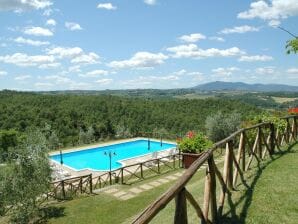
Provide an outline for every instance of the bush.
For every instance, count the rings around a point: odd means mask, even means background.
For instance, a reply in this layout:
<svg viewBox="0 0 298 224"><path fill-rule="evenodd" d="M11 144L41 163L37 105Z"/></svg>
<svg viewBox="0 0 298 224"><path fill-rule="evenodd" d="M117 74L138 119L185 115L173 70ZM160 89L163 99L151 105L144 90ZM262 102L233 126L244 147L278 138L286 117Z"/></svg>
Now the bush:
<svg viewBox="0 0 298 224"><path fill-rule="evenodd" d="M178 144L181 151L187 153L199 153L204 151L205 150L206 150L212 146L212 142L205 136L201 133L199 133L189 132L186 137L181 140Z"/></svg>
<svg viewBox="0 0 298 224"><path fill-rule="evenodd" d="M219 112L214 115L210 116L207 117L205 123L205 127L208 138L215 142L219 141L227 137L238 129L241 123L241 115L238 113L232 112L234 113L228 114L224 114L221 112Z"/></svg>

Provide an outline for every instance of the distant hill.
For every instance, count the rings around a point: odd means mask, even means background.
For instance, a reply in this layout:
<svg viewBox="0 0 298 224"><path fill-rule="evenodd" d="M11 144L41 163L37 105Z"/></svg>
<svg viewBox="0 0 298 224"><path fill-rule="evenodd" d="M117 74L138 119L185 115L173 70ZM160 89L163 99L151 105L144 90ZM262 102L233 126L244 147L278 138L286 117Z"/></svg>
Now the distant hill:
<svg viewBox="0 0 298 224"><path fill-rule="evenodd" d="M227 82L215 81L217 82L212 82L204 84L199 85L192 88L193 89L201 91L240 91L259 92L298 92L298 86L293 86L278 84L250 84L239 82Z"/></svg>

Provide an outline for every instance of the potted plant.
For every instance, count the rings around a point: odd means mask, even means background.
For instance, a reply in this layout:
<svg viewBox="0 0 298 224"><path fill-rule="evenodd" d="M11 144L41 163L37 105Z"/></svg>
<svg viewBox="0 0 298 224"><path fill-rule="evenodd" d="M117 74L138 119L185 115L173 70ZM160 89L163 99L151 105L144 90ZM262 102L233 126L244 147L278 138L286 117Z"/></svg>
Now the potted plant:
<svg viewBox="0 0 298 224"><path fill-rule="evenodd" d="M191 131L186 134L186 135L178 144L179 148L182 153L182 163L184 168L188 168L192 163L202 155L202 152L212 146L212 142L204 135L201 133L196 133L192 131Z"/></svg>

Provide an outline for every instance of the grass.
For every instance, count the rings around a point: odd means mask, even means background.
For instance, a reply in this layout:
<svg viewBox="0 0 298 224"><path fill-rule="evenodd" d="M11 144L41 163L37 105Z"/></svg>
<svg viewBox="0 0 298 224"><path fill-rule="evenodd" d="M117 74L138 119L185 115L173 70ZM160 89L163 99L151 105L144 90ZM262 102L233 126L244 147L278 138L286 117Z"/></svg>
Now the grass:
<svg viewBox="0 0 298 224"><path fill-rule="evenodd" d="M298 178L297 174L298 154L298 144L290 146L286 151L277 153L272 160L268 159L267 161L257 165L246 174L247 178L247 183L249 187L245 188L243 185L239 186L238 191L233 196L233 202L232 209L225 214L225 223L243 223L252 224L256 223L260 224L265 223L283 223L292 224L297 223L298 217ZM231 212L233 209L235 213Z"/></svg>
<svg viewBox="0 0 298 224"><path fill-rule="evenodd" d="M298 144L290 147L282 152L278 152L272 159L268 159L258 164L253 162L253 166L245 175L246 183L246 187L238 181L239 184L233 192L232 197L225 201L224 215L220 223L261 223L297 223L298 217L298 199L297 195L298 185L297 167L298 161ZM126 201L121 201L116 198L103 193L94 196L84 197L52 205L59 211L57 215L49 219L49 223L100 223L131 223L134 217L170 187L174 182L174 180L153 189L142 193L135 197ZM204 175L204 171L199 171L187 185L187 189L192 193L203 209ZM165 208L153 219L151 223L173 223L174 209L175 205L173 201ZM189 223L194 223L199 221L192 207L188 203L188 213ZM158 176L133 185L137 186L156 179L161 178ZM131 186L119 186L120 189L126 190ZM217 186L217 191L219 194L219 186ZM222 163L217 167L222 168Z"/></svg>
<svg viewBox="0 0 298 224"><path fill-rule="evenodd" d="M171 181L166 184L164 184L149 191L145 191L141 193L136 197L125 201L121 201L114 197L108 195L104 193L100 193L95 196L80 198L55 205L60 208L63 207L64 209L64 213L62 216L50 219L48 223L100 223L119 223L123 222L128 219L140 212L163 192L167 190L175 181ZM139 183L141 185L149 181L154 180L161 177L154 177ZM125 190L131 186L119 186L119 188ZM132 186L139 186L136 184Z"/></svg>

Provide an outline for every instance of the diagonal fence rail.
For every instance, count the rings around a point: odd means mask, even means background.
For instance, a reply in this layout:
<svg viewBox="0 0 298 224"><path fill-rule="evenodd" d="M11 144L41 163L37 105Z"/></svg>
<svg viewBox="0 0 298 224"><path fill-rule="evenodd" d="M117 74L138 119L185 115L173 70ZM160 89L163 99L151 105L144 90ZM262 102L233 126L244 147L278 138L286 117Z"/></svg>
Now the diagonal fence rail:
<svg viewBox="0 0 298 224"><path fill-rule="evenodd" d="M223 214L224 206L227 197L231 195L236 187L239 178L244 184L244 174L250 167L254 159L258 162L273 155L276 150L279 150L282 145L297 141L297 115L284 117L287 124L285 130L279 130L271 123L261 123L251 127L242 129L237 131L221 141L214 144L212 148L205 152L188 168L177 182L161 196L136 217L133 223L138 224L148 223L173 200L175 200L175 211L173 215L175 224L187 224L188 220L187 211L188 213L187 200L194 209L201 223L219 223L220 218ZM203 200L203 207L200 204L187 188L187 183L190 181L197 171L204 163L208 164L206 169L204 195ZM223 147L225 148L223 171L221 171L214 161L214 154L218 149ZM220 193L215 189L220 186Z"/></svg>

